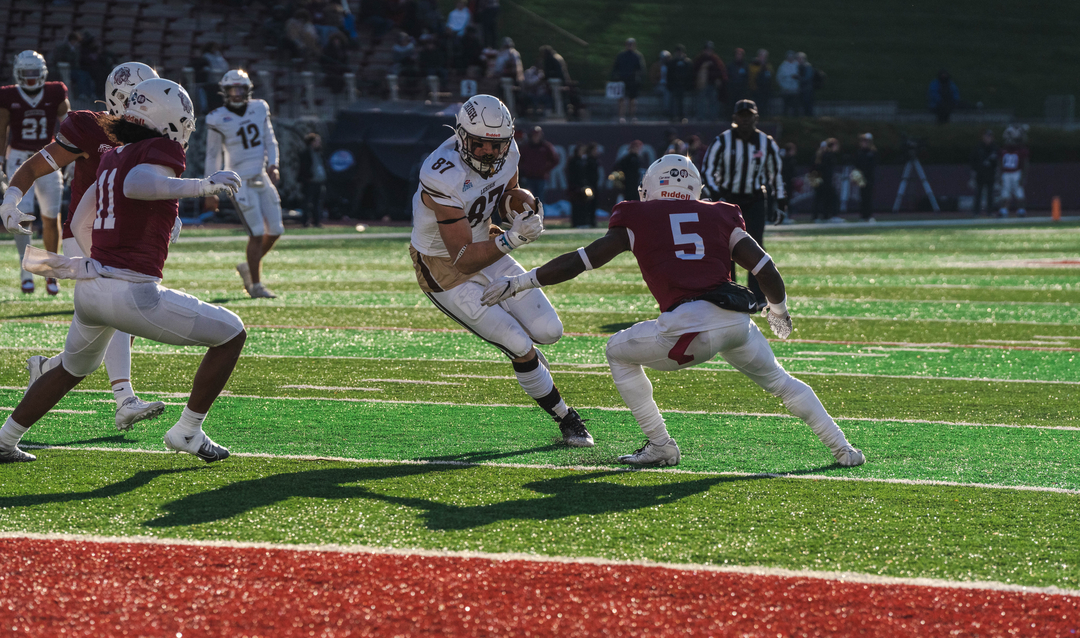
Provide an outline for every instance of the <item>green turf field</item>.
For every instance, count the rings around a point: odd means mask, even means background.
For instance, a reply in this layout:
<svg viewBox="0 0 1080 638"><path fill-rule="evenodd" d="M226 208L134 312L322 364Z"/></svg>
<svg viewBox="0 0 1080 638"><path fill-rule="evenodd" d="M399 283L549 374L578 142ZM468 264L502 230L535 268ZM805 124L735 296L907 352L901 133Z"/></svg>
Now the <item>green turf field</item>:
<svg viewBox="0 0 1080 638"><path fill-rule="evenodd" d="M625 472L615 458L640 446L643 437L608 377L603 350L607 335L658 313L631 257L623 256L603 269L547 291L563 320L567 336L545 350L562 393L587 419L597 447L571 450L559 444L557 426L519 389L507 360L436 311L416 287L405 239L393 237L285 240L266 261L266 280L279 299L247 300L234 269L243 245L221 231L194 232L173 247L164 283L235 310L250 328L245 355L205 426L235 456L211 467L187 455L164 454L160 436L176 420L202 353L136 340L134 384L142 397L167 401L167 415L121 434L112 425L114 406L104 370L94 373L27 434L23 444L39 446L37 463L0 466L0 531L363 545L760 566L1080 588L1080 265L1080 227L1068 222L1059 227L991 227L904 229L806 229L767 236L767 245L786 278L796 333L772 347L784 367L811 385L869 463L842 469L802 422L788 415L782 404L720 361L673 373L650 373L657 399L684 454L678 470ZM73 307L69 281L58 298L18 294L14 259L6 259L0 280L12 282L0 295L0 407L5 415L22 397L27 356L61 350ZM549 235L514 254L528 268L600 235L585 232Z"/></svg>

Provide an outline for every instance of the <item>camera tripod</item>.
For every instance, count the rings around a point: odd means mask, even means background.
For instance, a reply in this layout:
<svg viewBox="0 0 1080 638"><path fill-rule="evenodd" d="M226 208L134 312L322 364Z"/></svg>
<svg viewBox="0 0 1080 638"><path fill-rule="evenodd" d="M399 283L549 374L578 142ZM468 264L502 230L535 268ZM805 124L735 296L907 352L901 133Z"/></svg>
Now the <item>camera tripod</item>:
<svg viewBox="0 0 1080 638"><path fill-rule="evenodd" d="M928 181L922 166L914 152L909 153L909 159L904 168L892 210L894 213L899 211L905 192L913 170L921 181L922 187L930 202L932 208L934 212L940 212L939 206Z"/></svg>

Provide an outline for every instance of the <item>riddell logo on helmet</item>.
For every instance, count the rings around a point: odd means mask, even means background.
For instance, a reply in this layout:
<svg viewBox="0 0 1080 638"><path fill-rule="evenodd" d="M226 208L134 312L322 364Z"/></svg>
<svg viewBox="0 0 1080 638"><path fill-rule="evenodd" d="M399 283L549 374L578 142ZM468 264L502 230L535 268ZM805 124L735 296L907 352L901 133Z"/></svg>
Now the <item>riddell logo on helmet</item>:
<svg viewBox="0 0 1080 638"><path fill-rule="evenodd" d="M694 199L690 193L679 191L667 191L665 190L660 193L661 197L678 199L685 200L689 200Z"/></svg>

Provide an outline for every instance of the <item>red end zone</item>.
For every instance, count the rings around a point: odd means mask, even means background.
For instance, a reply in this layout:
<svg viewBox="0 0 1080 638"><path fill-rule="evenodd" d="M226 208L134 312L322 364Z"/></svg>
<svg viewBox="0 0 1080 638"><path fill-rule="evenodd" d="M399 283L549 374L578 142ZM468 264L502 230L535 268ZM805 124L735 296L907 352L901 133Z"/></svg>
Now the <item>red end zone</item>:
<svg viewBox="0 0 1080 638"><path fill-rule="evenodd" d="M20 636L289 636L553 636L586 635L649 636L722 635L777 636L1080 636L1080 597L1036 593L842 582L806 577L782 577L643 566L292 550L267 548L93 542L0 538L0 634Z"/></svg>

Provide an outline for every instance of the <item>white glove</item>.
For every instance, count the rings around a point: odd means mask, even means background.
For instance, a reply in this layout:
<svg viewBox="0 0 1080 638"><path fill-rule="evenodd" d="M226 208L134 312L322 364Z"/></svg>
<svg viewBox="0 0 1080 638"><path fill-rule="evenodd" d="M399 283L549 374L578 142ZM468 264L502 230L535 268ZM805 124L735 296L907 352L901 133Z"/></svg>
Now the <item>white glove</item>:
<svg viewBox="0 0 1080 638"><path fill-rule="evenodd" d="M200 189L199 196L207 196L226 192L231 195L236 195L242 184L242 180L234 171L217 171L209 176L200 180Z"/></svg>
<svg viewBox="0 0 1080 638"><path fill-rule="evenodd" d="M180 235L183 225L181 220L178 216L174 222L174 226L170 238L170 244L175 243L178 239Z"/></svg>
<svg viewBox="0 0 1080 638"><path fill-rule="evenodd" d="M514 249L538 239L543 232L543 205L538 203L538 210L526 215L520 215L516 218L507 232L496 238L496 244L503 253L508 253Z"/></svg>
<svg viewBox="0 0 1080 638"><path fill-rule="evenodd" d="M773 312L771 306L767 314L767 319L770 327L776 336L780 339L787 339L792 331L792 321L789 313L785 311L781 313Z"/></svg>
<svg viewBox="0 0 1080 638"><path fill-rule="evenodd" d="M0 207L0 216L2 216L4 225L8 232L13 234L32 235L32 230L23 224L36 220L35 216L26 214L19 210L17 203L9 202L4 202Z"/></svg>
<svg viewBox="0 0 1080 638"><path fill-rule="evenodd" d="M501 276L487 285L481 299L484 306L493 306L500 303L522 291L541 287L536 277L536 268L528 272L513 276Z"/></svg>

